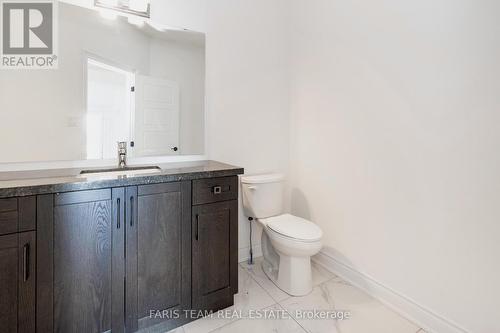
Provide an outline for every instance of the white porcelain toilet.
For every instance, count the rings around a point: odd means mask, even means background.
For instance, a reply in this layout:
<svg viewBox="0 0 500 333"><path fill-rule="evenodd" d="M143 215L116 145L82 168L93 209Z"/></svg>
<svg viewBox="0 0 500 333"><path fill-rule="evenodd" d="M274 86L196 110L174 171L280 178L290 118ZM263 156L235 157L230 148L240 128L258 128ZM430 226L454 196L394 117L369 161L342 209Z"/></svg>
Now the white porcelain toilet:
<svg viewBox="0 0 500 333"><path fill-rule="evenodd" d="M283 206L283 186L284 176L280 174L264 174L266 175L245 176L241 177L244 210L246 215L255 219L263 226L261 245L264 259L262 265L264 272L280 289L293 296L304 296L312 291L312 281L310 257L319 252L322 246L322 230L312 222L289 214L282 214Z"/></svg>

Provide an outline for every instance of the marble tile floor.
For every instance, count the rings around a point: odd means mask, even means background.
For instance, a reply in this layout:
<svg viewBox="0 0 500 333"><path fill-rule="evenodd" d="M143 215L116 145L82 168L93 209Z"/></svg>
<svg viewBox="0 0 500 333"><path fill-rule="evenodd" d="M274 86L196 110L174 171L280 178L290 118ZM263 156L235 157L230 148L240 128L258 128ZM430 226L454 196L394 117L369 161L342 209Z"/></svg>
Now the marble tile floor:
<svg viewBox="0 0 500 333"><path fill-rule="evenodd" d="M310 294L302 297L292 297L277 288L265 275L260 266L262 258L256 258L254 265L239 263L239 292L235 297L235 305L225 310L225 314L238 314L234 316L220 316L216 315L191 322L168 333L203 333L214 332L229 333L233 332L246 333L343 333L426 333L422 329L363 292L321 267L313 264L313 279L314 289ZM331 313L342 311L349 312L350 317L344 320L329 318L309 318L314 310L317 314L326 313Z"/></svg>

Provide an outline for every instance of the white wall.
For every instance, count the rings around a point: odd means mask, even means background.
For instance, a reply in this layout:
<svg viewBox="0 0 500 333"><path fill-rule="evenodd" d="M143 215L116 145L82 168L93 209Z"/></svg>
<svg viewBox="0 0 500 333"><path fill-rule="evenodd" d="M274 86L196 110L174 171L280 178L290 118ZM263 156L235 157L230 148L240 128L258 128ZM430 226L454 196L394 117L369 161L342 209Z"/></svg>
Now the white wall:
<svg viewBox="0 0 500 333"><path fill-rule="evenodd" d="M500 86L499 2L483 0L377 0L373 1L293 0L290 21L291 51L291 99L292 121L291 140L292 212L316 221L325 232L325 244L346 264L471 332L486 333L499 332L500 268L499 264L500 206L499 196Z"/></svg>
<svg viewBox="0 0 500 333"><path fill-rule="evenodd" d="M286 18L284 14L287 4L287 0L211 0L207 10L207 78L209 158L245 167L246 174L272 171L287 172L289 159L289 119L286 52ZM248 236L248 223L240 208L240 257L245 257L249 245ZM254 248L260 249L260 239L259 232L255 232Z"/></svg>

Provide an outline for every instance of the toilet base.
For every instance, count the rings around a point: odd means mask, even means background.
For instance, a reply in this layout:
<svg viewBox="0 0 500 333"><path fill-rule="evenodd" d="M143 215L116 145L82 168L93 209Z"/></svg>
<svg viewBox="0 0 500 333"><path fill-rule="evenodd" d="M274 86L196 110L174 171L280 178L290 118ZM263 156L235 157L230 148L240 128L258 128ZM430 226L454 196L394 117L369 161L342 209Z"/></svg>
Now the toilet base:
<svg viewBox="0 0 500 333"><path fill-rule="evenodd" d="M264 258L262 264L262 268L267 277L280 289L291 296L304 296L308 294L312 291L312 281L310 257L298 257L280 256L279 269L271 264Z"/></svg>
<svg viewBox="0 0 500 333"><path fill-rule="evenodd" d="M282 290L293 296L303 296L309 294L312 290L312 278L310 257L300 257L280 256L280 261L277 284L281 287Z"/></svg>
<svg viewBox="0 0 500 333"><path fill-rule="evenodd" d="M311 261L309 257L305 258L293 258L289 257L285 258L281 257L280 260L280 264L279 269L275 268L265 259L262 262L262 269L266 275L279 289L292 296L304 296L309 294L312 290L311 265ZM293 276L290 272L294 272Z"/></svg>
<svg viewBox="0 0 500 333"><path fill-rule="evenodd" d="M303 296L309 294L312 290L311 256L317 253L321 248L321 242L305 243L295 243L290 244L287 240L283 241L274 236L275 246L267 232L264 228L261 237L261 242L263 257L262 268L267 277L280 289L291 296Z"/></svg>

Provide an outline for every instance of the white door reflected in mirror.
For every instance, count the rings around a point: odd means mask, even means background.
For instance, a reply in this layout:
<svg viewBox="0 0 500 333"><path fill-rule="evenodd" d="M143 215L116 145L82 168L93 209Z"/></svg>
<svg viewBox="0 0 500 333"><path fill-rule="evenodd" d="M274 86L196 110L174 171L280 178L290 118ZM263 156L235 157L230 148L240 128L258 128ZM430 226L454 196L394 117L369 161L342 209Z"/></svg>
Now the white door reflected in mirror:
<svg viewBox="0 0 500 333"><path fill-rule="evenodd" d="M133 152L134 156L147 156L178 155L179 151L175 151L170 147L179 147L179 87L178 83L170 80L141 75L136 75L135 98L134 136L133 134L134 147Z"/></svg>

